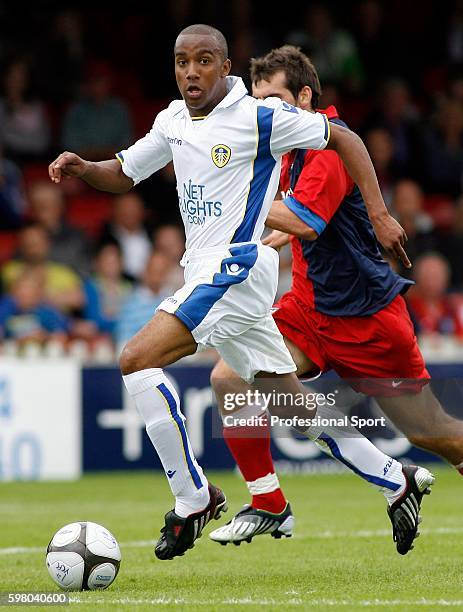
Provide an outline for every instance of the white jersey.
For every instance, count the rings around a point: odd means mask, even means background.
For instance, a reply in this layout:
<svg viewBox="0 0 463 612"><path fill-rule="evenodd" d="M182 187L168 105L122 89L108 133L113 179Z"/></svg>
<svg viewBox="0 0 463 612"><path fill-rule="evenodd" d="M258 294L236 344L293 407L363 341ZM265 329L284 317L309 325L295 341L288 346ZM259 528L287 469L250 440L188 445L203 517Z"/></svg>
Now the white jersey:
<svg viewBox="0 0 463 612"><path fill-rule="evenodd" d="M227 77L229 94L205 117L197 118L191 117L183 100L174 101L156 117L151 131L129 148L117 154L124 173L137 184L173 160L177 182L177 188L180 210L185 227L187 249L200 249L237 243L258 242L262 235L266 218L278 187L282 154L296 148L323 149L329 140L329 125L325 115L300 110L276 98L257 100L249 96L241 78Z"/></svg>

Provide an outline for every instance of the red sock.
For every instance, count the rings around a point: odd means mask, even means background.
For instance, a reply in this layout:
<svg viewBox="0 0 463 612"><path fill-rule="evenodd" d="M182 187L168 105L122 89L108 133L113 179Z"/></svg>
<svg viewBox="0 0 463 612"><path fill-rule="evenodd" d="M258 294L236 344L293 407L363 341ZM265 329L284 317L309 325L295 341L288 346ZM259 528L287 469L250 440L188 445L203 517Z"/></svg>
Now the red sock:
<svg viewBox="0 0 463 612"><path fill-rule="evenodd" d="M462 462L459 464L454 466L459 473L463 476L463 462Z"/></svg>
<svg viewBox="0 0 463 612"><path fill-rule="evenodd" d="M239 468L252 494L251 507L273 513L280 513L285 509L287 501L279 485L273 464L270 448L270 433L268 424L261 427L224 427L223 433L225 441ZM269 482L255 482L265 477ZM255 491L258 486L259 492Z"/></svg>

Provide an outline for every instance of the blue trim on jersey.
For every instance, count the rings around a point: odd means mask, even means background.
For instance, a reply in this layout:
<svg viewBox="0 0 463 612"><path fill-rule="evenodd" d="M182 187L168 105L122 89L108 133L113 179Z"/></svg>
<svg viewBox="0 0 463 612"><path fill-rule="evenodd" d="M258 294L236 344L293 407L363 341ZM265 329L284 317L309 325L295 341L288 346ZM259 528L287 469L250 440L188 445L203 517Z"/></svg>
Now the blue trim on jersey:
<svg viewBox="0 0 463 612"><path fill-rule="evenodd" d="M324 138L325 142L328 142L329 138L330 130L328 119L326 115L324 114L322 114L323 117L325 121L325 127Z"/></svg>
<svg viewBox="0 0 463 612"><path fill-rule="evenodd" d="M163 383L157 386L158 391L162 394L168 404L171 416L178 428L181 438L186 461L190 475L197 489L200 489L204 486L190 454L189 449L187 435L183 420L178 412L177 403L175 399L165 384Z"/></svg>
<svg viewBox="0 0 463 612"><path fill-rule="evenodd" d="M302 204L295 198L293 196L289 196L282 200L284 204L307 225L316 231L319 236L327 226L326 222L318 215Z"/></svg>
<svg viewBox="0 0 463 612"><path fill-rule="evenodd" d="M197 327L205 318L216 302L220 300L229 288L246 280L258 257L258 251L256 243L241 246L228 249L232 256L222 260L220 272L214 274L212 282L198 285L174 313L187 327L191 331Z"/></svg>
<svg viewBox="0 0 463 612"><path fill-rule="evenodd" d="M274 109L261 106L257 107L257 118L258 140L257 153L254 162L253 173L253 177L251 181L246 205L246 209L243 220L235 232L231 241L233 243L246 242L252 240L254 229L261 211L264 199L276 161L271 153L270 142L272 131L273 115Z"/></svg>
<svg viewBox="0 0 463 612"><path fill-rule="evenodd" d="M382 487L395 491L399 489L401 485L376 476L364 473L359 470L342 456L341 452L334 439L333 439L323 432L318 439L323 440L328 446L333 456L348 467L351 470L369 482Z"/></svg>
<svg viewBox="0 0 463 612"><path fill-rule="evenodd" d="M125 159L124 161L124 157L122 153L123 152L120 152L116 153L116 158L122 163L124 163Z"/></svg>

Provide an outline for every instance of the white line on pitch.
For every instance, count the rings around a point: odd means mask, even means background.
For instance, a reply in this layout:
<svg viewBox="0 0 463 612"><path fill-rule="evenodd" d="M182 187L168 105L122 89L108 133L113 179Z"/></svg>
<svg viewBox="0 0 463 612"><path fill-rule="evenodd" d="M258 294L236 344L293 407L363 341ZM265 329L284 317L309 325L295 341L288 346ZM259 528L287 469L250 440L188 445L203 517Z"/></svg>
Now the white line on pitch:
<svg viewBox="0 0 463 612"><path fill-rule="evenodd" d="M317 533L308 533L304 535L296 535L295 538L303 540L349 538L363 538L386 537L390 536L391 531L387 529L369 530L347 531L325 531ZM45 546L43 547L12 547L0 548L0 555L8 555L37 553L44 552ZM441 527L422 530L422 535L450 535L463 533L463 527ZM155 545L155 540L142 540L138 541L131 541L119 543L122 549L139 548L149 547Z"/></svg>
<svg viewBox="0 0 463 612"><path fill-rule="evenodd" d="M463 606L463 600L428 599L406 600L397 599L391 600L374 599L370 600L351 600L296 598L284 600L267 599L235 598L220 600L199 600L163 597L150 599L124 598L107 599L103 598L95 599L91 596L82 600L78 597L70 596L70 604L83 604L130 605L201 605L207 606L216 605L231 605L292 606L304 605L304 607L341 606L371 607L376 606L392 607L415 606L439 606L446 607Z"/></svg>

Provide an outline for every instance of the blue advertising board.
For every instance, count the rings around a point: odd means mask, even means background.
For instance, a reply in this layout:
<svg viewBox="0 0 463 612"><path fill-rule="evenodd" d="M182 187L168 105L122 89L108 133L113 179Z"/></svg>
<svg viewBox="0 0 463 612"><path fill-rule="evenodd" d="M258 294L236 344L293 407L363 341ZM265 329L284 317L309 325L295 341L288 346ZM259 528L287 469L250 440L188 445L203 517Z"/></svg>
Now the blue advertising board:
<svg viewBox="0 0 463 612"><path fill-rule="evenodd" d="M83 383L83 470L144 469L160 468L160 463L145 432L143 424L130 398L125 391L119 370L113 367L91 367L82 371ZM203 366L175 366L167 369L167 373L179 393L192 446L198 460L205 469L233 469L235 464L220 434L221 425L209 380L210 368ZM278 469L284 472L335 471L340 467L311 442L288 431L283 435L273 436L272 449ZM433 378L433 389L449 413L462 417L463 397L463 364L440 364L429 367ZM391 430L378 432L373 430L365 432L385 453L419 462L437 461L437 457L414 447L404 437ZM375 411L374 401L355 393L333 374L321 378L311 385L338 387L341 406L348 407L356 404L356 412L370 414Z"/></svg>

